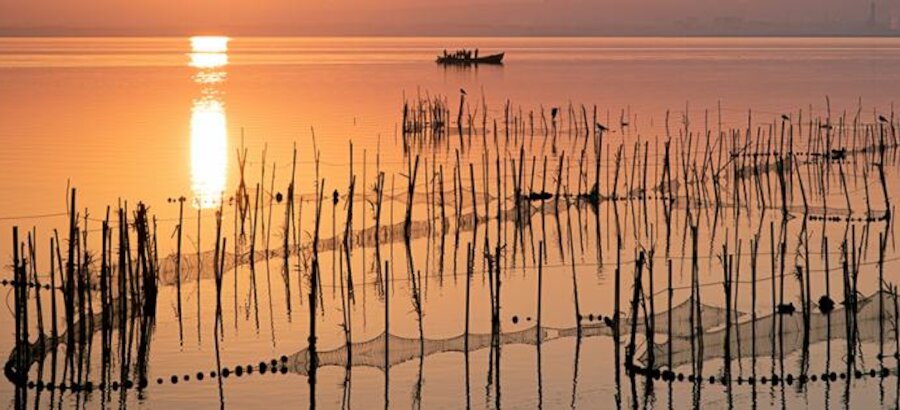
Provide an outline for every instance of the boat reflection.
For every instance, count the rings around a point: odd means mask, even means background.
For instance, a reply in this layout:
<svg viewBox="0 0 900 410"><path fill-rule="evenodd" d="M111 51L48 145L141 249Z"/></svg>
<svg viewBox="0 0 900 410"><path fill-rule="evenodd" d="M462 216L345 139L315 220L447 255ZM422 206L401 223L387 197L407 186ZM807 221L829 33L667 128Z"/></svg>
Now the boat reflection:
<svg viewBox="0 0 900 410"><path fill-rule="evenodd" d="M227 166L227 123L223 95L221 87L227 77L224 68L228 63L227 49L228 37L192 37L191 42L192 49L188 66L198 69L193 78L194 82L200 85L200 96L193 101L190 126L191 146L191 182L194 198L192 202L195 208L202 209L219 207L226 186Z"/></svg>

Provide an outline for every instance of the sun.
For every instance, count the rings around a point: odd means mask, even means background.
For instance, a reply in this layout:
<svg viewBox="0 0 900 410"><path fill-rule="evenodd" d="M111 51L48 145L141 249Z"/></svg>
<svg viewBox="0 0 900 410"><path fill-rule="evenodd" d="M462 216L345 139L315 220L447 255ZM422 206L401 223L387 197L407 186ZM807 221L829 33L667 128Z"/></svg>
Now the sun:
<svg viewBox="0 0 900 410"><path fill-rule="evenodd" d="M227 52L230 38L225 36L195 36L190 38L192 51L196 53L223 53Z"/></svg>

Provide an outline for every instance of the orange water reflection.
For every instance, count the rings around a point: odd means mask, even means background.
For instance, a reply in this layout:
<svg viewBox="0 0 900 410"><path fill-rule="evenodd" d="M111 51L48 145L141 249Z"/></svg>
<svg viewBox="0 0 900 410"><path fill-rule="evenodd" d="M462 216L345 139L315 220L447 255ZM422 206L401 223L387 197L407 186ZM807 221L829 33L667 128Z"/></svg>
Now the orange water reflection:
<svg viewBox="0 0 900 410"><path fill-rule="evenodd" d="M196 208L205 209L219 207L226 186L227 166L227 124L223 94L221 87L227 77L224 68L228 62L227 49L228 37L193 37L191 40L192 52L190 56L189 66L198 69L193 78L194 82L200 85L200 96L194 99L190 124L191 148L191 184L194 197L192 202Z"/></svg>

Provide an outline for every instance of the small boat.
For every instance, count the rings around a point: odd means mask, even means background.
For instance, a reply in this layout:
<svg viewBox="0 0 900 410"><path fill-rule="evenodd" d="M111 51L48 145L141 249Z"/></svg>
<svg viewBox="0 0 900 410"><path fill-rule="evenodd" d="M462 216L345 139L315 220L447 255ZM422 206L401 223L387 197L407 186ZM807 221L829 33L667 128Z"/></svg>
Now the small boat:
<svg viewBox="0 0 900 410"><path fill-rule="evenodd" d="M504 56L504 53L500 53L496 54L476 58L474 57L470 58L460 57L453 55L443 55L437 57L436 62L443 65L468 65L487 64L500 65Z"/></svg>

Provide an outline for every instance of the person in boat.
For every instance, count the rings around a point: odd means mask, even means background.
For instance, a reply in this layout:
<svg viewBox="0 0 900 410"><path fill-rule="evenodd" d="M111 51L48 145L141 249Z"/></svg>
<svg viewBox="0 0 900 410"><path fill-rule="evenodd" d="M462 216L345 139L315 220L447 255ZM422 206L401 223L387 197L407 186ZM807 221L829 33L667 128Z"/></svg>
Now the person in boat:
<svg viewBox="0 0 900 410"><path fill-rule="evenodd" d="M477 60L478 59L479 51L477 47L474 52L474 58Z"/></svg>

